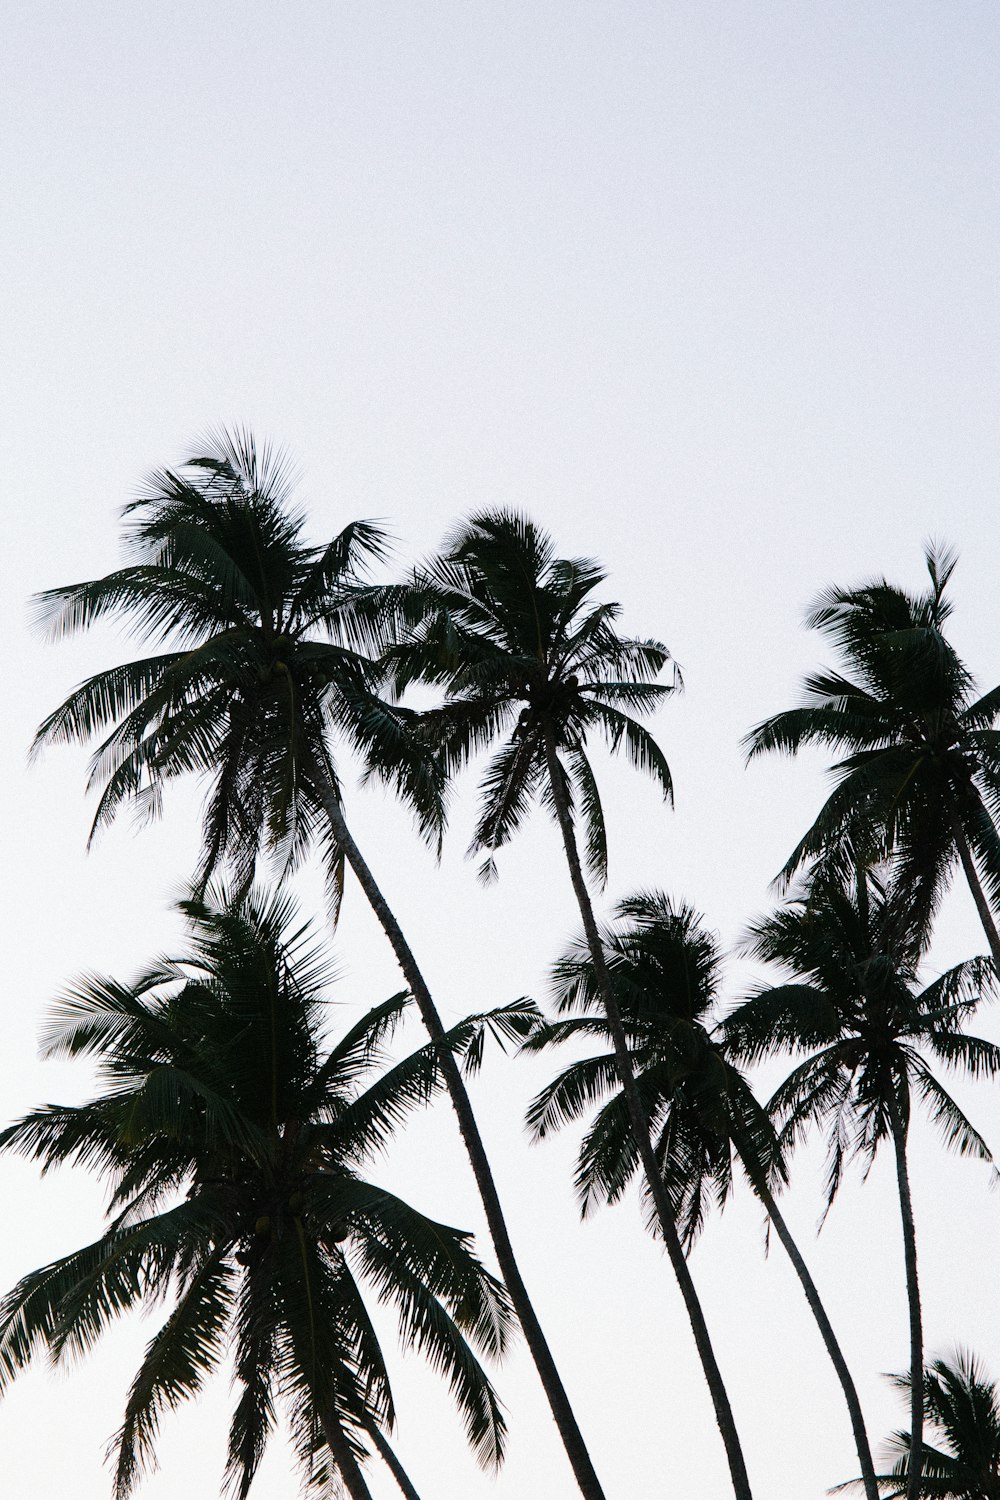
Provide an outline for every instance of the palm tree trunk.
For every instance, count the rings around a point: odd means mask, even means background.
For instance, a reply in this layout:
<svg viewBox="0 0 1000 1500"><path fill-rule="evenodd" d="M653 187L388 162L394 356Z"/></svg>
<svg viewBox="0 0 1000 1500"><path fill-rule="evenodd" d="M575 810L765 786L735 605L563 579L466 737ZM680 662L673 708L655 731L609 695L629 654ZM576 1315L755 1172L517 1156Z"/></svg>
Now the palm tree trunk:
<svg viewBox="0 0 1000 1500"><path fill-rule="evenodd" d="M556 1425L582 1495L588 1500L604 1500L604 1495L557 1368L518 1267L493 1177L461 1072L445 1039L445 1030L429 990L406 939L347 826L339 799L331 786L324 795L324 806L337 847L342 851L388 939L432 1041L441 1043L440 1066L478 1187L497 1260L545 1392Z"/></svg>
<svg viewBox="0 0 1000 1500"><path fill-rule="evenodd" d="M907 1467L906 1500L919 1500L921 1491L924 1403L922 1316L920 1304L915 1233L906 1151L906 1133L894 1091L889 1098L889 1116L895 1154L904 1246L904 1256L909 1310L911 1402L910 1448Z"/></svg>
<svg viewBox="0 0 1000 1500"><path fill-rule="evenodd" d="M421 1500L395 1452L377 1425L373 1424L366 1430L379 1454L395 1479L398 1486L406 1500Z"/></svg>
<svg viewBox="0 0 1000 1500"><path fill-rule="evenodd" d="M980 880L966 834L956 810L952 806L951 811L952 827L960 860L982 924L992 955L995 972L1000 976L1000 935Z"/></svg>
<svg viewBox="0 0 1000 1500"><path fill-rule="evenodd" d="M765 1183L752 1182L752 1186L759 1197L797 1275L841 1385L850 1417L867 1500L879 1500L879 1492L863 1414L855 1385L813 1279L771 1192Z"/></svg>
<svg viewBox="0 0 1000 1500"><path fill-rule="evenodd" d="M372 1496L366 1481L347 1439L342 1426L337 1417L323 1413L320 1420L326 1442L336 1466L352 1500L372 1500Z"/></svg>
<svg viewBox="0 0 1000 1500"><path fill-rule="evenodd" d="M634 1141L638 1150L663 1241L682 1294L713 1403L717 1423L726 1451L736 1500L752 1500L745 1463L729 1399L713 1350L704 1316L684 1253L650 1138L649 1124L633 1071L620 1010L610 983L604 952L582 868L551 727L547 726L545 742L550 784L569 869L614 1048L616 1067L626 1100Z"/></svg>

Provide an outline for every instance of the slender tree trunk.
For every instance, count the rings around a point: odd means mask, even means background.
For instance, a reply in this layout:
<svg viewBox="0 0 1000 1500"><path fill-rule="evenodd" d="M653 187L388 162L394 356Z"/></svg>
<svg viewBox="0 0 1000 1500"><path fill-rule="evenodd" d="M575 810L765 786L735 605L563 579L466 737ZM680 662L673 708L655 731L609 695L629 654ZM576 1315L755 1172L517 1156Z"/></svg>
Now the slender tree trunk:
<svg viewBox="0 0 1000 1500"><path fill-rule="evenodd" d="M961 863L981 921L990 948L996 974L1000 977L1000 935L980 880L966 834L956 810L952 806L951 813L952 827Z"/></svg>
<svg viewBox="0 0 1000 1500"><path fill-rule="evenodd" d="M879 1500L879 1492L864 1417L855 1385L813 1279L772 1194L766 1184L754 1182L753 1186L760 1199L797 1275L841 1385L850 1417L867 1500Z"/></svg>
<svg viewBox="0 0 1000 1500"><path fill-rule="evenodd" d="M716 1418L726 1452L736 1500L752 1500L744 1459L728 1395L715 1355L705 1317L675 1223L668 1210L665 1223L658 1213L667 1254L681 1293L712 1400ZM646 1128L646 1141L650 1138Z"/></svg>
<svg viewBox="0 0 1000 1500"><path fill-rule="evenodd" d="M379 1428L373 1423L366 1430L379 1454L392 1474L398 1486L406 1500L421 1500L395 1452Z"/></svg>
<svg viewBox="0 0 1000 1500"><path fill-rule="evenodd" d="M323 1414L320 1419L327 1445L352 1500L373 1500L369 1488L340 1423L336 1416Z"/></svg>
<svg viewBox="0 0 1000 1500"><path fill-rule="evenodd" d="M916 1241L906 1153L906 1133L894 1092L889 1100L889 1115L895 1154L903 1236L907 1292L909 1308L911 1401L910 1447L907 1468L906 1500L919 1500L921 1489L924 1405L922 1318L918 1283Z"/></svg>
<svg viewBox="0 0 1000 1500"><path fill-rule="evenodd" d="M705 1319L683 1250L660 1171L657 1167L646 1114L635 1078L621 1015L609 978L605 957L582 867L551 728L546 727L546 750L550 784L571 878L614 1047L616 1067L625 1097L634 1140L670 1262L678 1281L713 1402L716 1419L726 1451L736 1500L752 1500L745 1463L728 1395L714 1353Z"/></svg>
<svg viewBox="0 0 1000 1500"><path fill-rule="evenodd" d="M431 1039L442 1044L440 1051L441 1069L478 1187L497 1259L579 1488L586 1500L604 1500L604 1495L564 1387L517 1264L493 1177L461 1072L445 1038L445 1030L429 990L406 939L347 826L338 797L331 787L325 795L324 805L337 846L341 849L390 943Z"/></svg>

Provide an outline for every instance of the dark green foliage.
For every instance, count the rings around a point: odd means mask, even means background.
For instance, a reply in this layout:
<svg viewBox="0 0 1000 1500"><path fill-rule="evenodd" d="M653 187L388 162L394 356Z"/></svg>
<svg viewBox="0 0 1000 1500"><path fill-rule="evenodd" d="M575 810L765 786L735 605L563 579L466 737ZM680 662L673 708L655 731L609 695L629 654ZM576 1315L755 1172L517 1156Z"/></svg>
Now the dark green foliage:
<svg viewBox="0 0 1000 1500"><path fill-rule="evenodd" d="M109 823L126 802L150 817L159 813L164 783L191 771L208 778L201 885L220 864L231 868L238 890L248 889L261 848L289 866L313 839L326 846L336 903L343 871L323 809L325 796L338 786L331 735L339 732L361 755L369 775L380 776L405 795L427 837L438 838L443 815L441 768L407 733L411 714L378 698L372 654L378 655L395 612L394 592L369 583L368 568L387 554L387 536L375 522L355 521L323 548L306 545L302 516L291 507L288 464L245 434L221 434L211 440L212 453L152 476L143 495L126 509L129 565L101 579L51 590L37 600L39 617L56 637L106 618L127 619L139 638L155 644L158 654L101 672L80 685L38 728L35 745L102 739L91 763L90 786L101 791L93 831Z"/></svg>
<svg viewBox="0 0 1000 1500"><path fill-rule="evenodd" d="M306 543L285 460L242 433L219 434L177 471L160 471L126 512L127 563L108 577L47 592L38 615L56 637L106 618L126 621L153 653L90 677L39 727L35 745L96 740L89 785L100 793L91 836L127 805L155 817L167 781L191 771L205 780L204 852L190 901L190 950L129 984L89 977L57 1006L45 1040L49 1052L95 1059L102 1090L83 1106L39 1108L0 1135L0 1145L50 1166L79 1161L108 1183L108 1221L98 1241L25 1277L0 1306L0 1387L35 1357L84 1354L116 1316L158 1299L170 1308L147 1348L113 1446L121 1498L154 1463L158 1422L231 1357L237 1381L225 1483L245 1500L272 1428L283 1414L311 1491L337 1484L337 1433L362 1462L395 1420L391 1387L365 1295L393 1304L403 1339L447 1377L481 1463L500 1463L505 1422L478 1355L500 1356L512 1323L507 1292L477 1261L466 1234L428 1219L367 1179L367 1163L411 1112L447 1085L459 1114L499 1256L583 1494L601 1493L519 1276L455 1058L471 1073L481 1065L487 1037L533 1049L585 1042L593 1053L567 1066L530 1105L534 1136L586 1120L575 1180L583 1210L620 1198L642 1169L649 1226L666 1244L695 1328L739 1495L750 1496L737 1436L685 1259L712 1203L725 1204L737 1161L770 1212L816 1311L819 1299L773 1201L791 1147L815 1124L828 1130L827 1211L852 1156L868 1165L887 1138L896 1146L910 1301L912 1370L924 1365L914 1237L905 1155L912 1104L922 1101L951 1147L990 1161L988 1146L937 1078L937 1062L989 1077L1000 1072L1000 1049L963 1029L994 978L988 961L975 958L924 986L917 975L956 857L965 865L1000 970L1000 942L985 899L1000 901L1000 686L982 696L945 634L953 556L928 549L929 590L911 595L883 580L823 594L808 618L837 648L839 668L809 675L802 706L762 722L746 740L750 755L817 744L835 750L834 790L781 874L811 869L807 893L753 929L752 952L788 972L713 1027L721 955L694 911L652 891L630 897L598 931L576 842L593 877L606 880L608 836L588 745L594 732L674 796L669 765L643 722L681 682L662 643L619 636L619 606L594 599L606 576L593 560L560 558L546 532L513 510L483 511L460 525L406 587L375 586L369 573L389 552L381 526L355 521L323 548ZM486 752L472 851L484 854L483 877L537 800L558 817L586 932L554 971L559 1018L544 1022L529 1001L468 1018L446 1034L411 953L341 818L336 739L407 800L425 839L441 840L448 775ZM323 851L336 910L347 853L387 933L434 1040L408 1059L383 1067L382 1050L410 996L374 1008L328 1051L323 1038L328 966L284 900L251 893L261 854L288 871L315 840ZM885 1496L1000 1499L1000 1427L996 1391L968 1355L932 1364L911 1390L911 1433L894 1434L895 1470L877 1481ZM795 1068L763 1110L736 1065L797 1053ZM816 1315L846 1392L870 1497L876 1486L857 1396L821 1306ZM396 696L421 683L442 690L441 705L421 712L381 695L387 680ZM210 894L216 870L232 873L232 899ZM942 1445L921 1443L921 1398Z"/></svg>
<svg viewBox="0 0 1000 1500"><path fill-rule="evenodd" d="M227 1485L243 1500L280 1408L286 1412L308 1483L320 1490L327 1471L323 1424L338 1423L360 1457L370 1426L391 1427L395 1411L385 1363L365 1302L365 1288L396 1308L402 1338L448 1378L479 1461L494 1466L502 1457L505 1421L474 1347L497 1358L505 1347L512 1319L505 1290L475 1259L468 1235L426 1217L364 1176L366 1158L386 1142L391 1126L440 1087L439 1051L431 1045L378 1076L383 1048L409 999L402 994L372 1009L328 1049L324 1041L331 970L284 899L249 896L240 905L210 898L186 902L192 937L183 959L158 964L131 987L96 978L80 983L54 1009L45 1042L49 1055L93 1056L101 1088L84 1106L39 1108L0 1134L0 1146L52 1166L76 1160L100 1171L109 1188L109 1223L97 1242L23 1278L0 1306L0 1384L11 1378L44 1348L54 1357L86 1352L114 1318L144 1302L170 1301L171 1312L148 1346L115 1441L117 1494L124 1497L151 1463L160 1415L197 1393L227 1352L232 1355L239 1394L230 1432ZM472 1020L453 1044L464 1052L478 1037Z"/></svg>
<svg viewBox="0 0 1000 1500"><path fill-rule="evenodd" d="M814 823L792 853L782 873L787 879L805 862L844 847L870 860L890 852L896 858L898 879L924 925L930 922L958 855L958 832L966 839L994 903L1000 898L1000 840L996 828L1000 797L1000 686L980 696L969 673L943 632L952 607L945 593L955 565L954 554L931 546L925 555L931 584L924 594L910 594L882 579L852 590L833 588L821 595L808 616L808 625L821 631L839 651L842 669L816 672L805 679L803 705L763 721L745 741L750 757L772 749L792 753L807 745L827 746L843 756L831 768L836 786Z"/></svg>
<svg viewBox="0 0 1000 1500"><path fill-rule="evenodd" d="M919 1495L927 1500L1000 1500L1000 1393L974 1355L960 1349L948 1359L935 1359L924 1370L924 1401L930 1432L924 1443ZM886 1500L902 1500L909 1471L910 1434L899 1430L888 1439L887 1451L894 1460L890 1473L879 1476L880 1491ZM911 1389L908 1375L893 1376L895 1384L904 1391ZM841 1490L858 1488L858 1480L836 1487Z"/></svg>
<svg viewBox="0 0 1000 1500"><path fill-rule="evenodd" d="M1000 1047L965 1033L962 1025L993 986L990 961L980 957L959 965L922 988L917 976L926 935L909 906L869 872L850 882L831 870L814 880L807 895L755 925L749 946L753 956L785 968L790 981L767 987L736 1008L723 1023L722 1034L730 1055L750 1064L784 1052L807 1054L773 1096L769 1106L781 1126L783 1144L793 1144L813 1125L827 1126L829 1147L827 1204L835 1197L847 1159L858 1153L869 1164L881 1143L890 1137L894 1110L906 1131L914 1095L924 1104L948 1144L963 1154L992 1159L985 1142L938 1080L927 1058L990 1077L1000 1072Z"/></svg>
<svg viewBox="0 0 1000 1500"><path fill-rule="evenodd" d="M659 641L623 639L615 628L620 606L595 601L593 594L606 575L591 560L558 558L548 535L522 514L501 510L474 515L447 539L442 555L418 573L407 605L415 627L411 638L389 655L399 688L419 680L445 688L445 704L420 716L423 733L454 771L480 750L494 750L481 781L481 808L471 851L486 851L483 877L495 874L494 855L515 833L534 799L553 805L545 737L553 737L566 796L583 821L587 859L592 873L603 881L607 863L607 843L601 800L586 749L587 736L597 730L614 752L623 747L633 763L652 774L670 801L673 783L663 754L634 714L649 714L676 685L655 682L671 658Z"/></svg>
<svg viewBox="0 0 1000 1500"><path fill-rule="evenodd" d="M752 1182L765 1184L781 1171L773 1128L744 1079L713 1040L710 1030L721 959L716 943L690 906L674 907L666 896L654 892L635 895L617 905L614 921L601 934L609 974L621 1012L634 1073L648 1117L654 1150L682 1242L689 1248L700 1229L711 1198L723 1204L731 1189L734 1154L742 1161ZM585 1213L598 1202L618 1200L639 1170L639 1158L612 1052L602 1052L571 1064L536 1097L528 1111L528 1123L536 1139L597 1109L582 1143L575 1182ZM576 1039L609 1041L609 1031L588 946L579 941L554 968L554 990L562 1019L540 1026L527 1045L533 1051Z"/></svg>

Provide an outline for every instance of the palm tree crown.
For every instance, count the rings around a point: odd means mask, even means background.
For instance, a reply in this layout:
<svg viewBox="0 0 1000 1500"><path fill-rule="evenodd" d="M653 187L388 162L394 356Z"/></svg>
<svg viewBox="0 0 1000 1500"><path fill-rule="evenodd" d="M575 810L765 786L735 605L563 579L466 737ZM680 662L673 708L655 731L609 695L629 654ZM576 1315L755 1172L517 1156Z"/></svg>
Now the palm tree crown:
<svg viewBox="0 0 1000 1500"><path fill-rule="evenodd" d="M370 774L382 775L407 796L427 834L439 827L441 784L433 762L405 732L407 713L378 700L370 652L380 649L389 593L368 583L367 569L387 554L386 534L372 521L353 522L323 548L305 544L302 517L291 505L291 476L285 459L245 434L221 434L211 441L211 453L152 476L143 495L126 508L129 563L104 578L50 590L37 600L40 617L56 636L86 627L105 616L130 618L141 637L172 648L101 672L85 681L41 724L35 745L103 737L91 763L91 785L101 789L93 830L109 822L127 801L157 814L165 781L192 771L209 778L201 883L220 865L231 866L239 889L248 887L261 848L291 863L314 836L327 844L337 880L340 870L324 813L325 800L338 786L330 734L339 729L361 751Z"/></svg>
<svg viewBox="0 0 1000 1500"><path fill-rule="evenodd" d="M749 947L753 956L791 971L791 982L766 987L732 1011L721 1027L727 1052L750 1064L784 1051L807 1055L769 1101L790 1144L811 1125L826 1122L831 1126L827 1202L833 1202L848 1156L858 1154L870 1162L881 1143L891 1136L894 1113L906 1132L914 1090L952 1145L962 1153L992 1159L985 1143L938 1080L924 1053L949 1066L991 1076L1000 1070L1000 1047L964 1033L963 1023L990 990L993 980L989 961L978 957L955 967L921 989L917 976L925 935L914 921L909 905L871 873L860 874L856 888L832 871L815 879L808 893L752 927Z"/></svg>
<svg viewBox="0 0 1000 1500"><path fill-rule="evenodd" d="M558 558L550 537L525 516L500 509L472 516L447 539L443 552L417 575L409 606L419 621L412 637L391 654L399 685L424 680L445 687L446 704L421 716L426 735L442 747L449 767L459 767L474 753L500 741L481 780L482 803L472 847L487 854L483 875L494 874L494 855L516 831L536 796L551 805L549 748L554 752L565 797L583 815L589 869L602 880L607 867L607 842L600 795L585 747L588 734L597 729L614 751L623 746L634 763L652 773L668 801L673 796L669 767L655 740L633 714L650 712L679 684L654 681L671 658L660 641L622 638L615 628L620 606L595 601L594 592L606 577L594 560Z"/></svg>
<svg viewBox="0 0 1000 1500"><path fill-rule="evenodd" d="M734 1134L752 1180L765 1183L778 1169L775 1135L767 1115L736 1068L726 1060L710 1034L721 960L717 943L690 906L675 906L660 892L637 893L618 904L613 922L602 930L602 942L627 1033L635 1076L650 1122L656 1156L684 1245L689 1248L701 1227L710 1198L724 1203L731 1188ZM639 1157L612 1054L604 1052L572 1063L538 1095L529 1108L528 1124L537 1139L599 1107L583 1139L575 1182L585 1213L599 1201L617 1201L640 1168ZM554 968L554 991L563 1019L540 1025L525 1046L536 1051L575 1039L609 1041L609 1032L587 943L578 940Z"/></svg>
<svg viewBox="0 0 1000 1500"><path fill-rule="evenodd" d="M980 1361L968 1351L958 1350L948 1359L935 1359L923 1370L924 1402L933 1441L924 1444L920 1496L928 1500L1000 1500L1000 1393L995 1382L989 1379ZM902 1500L909 1471L910 1433L897 1430L885 1445L894 1462L890 1473L878 1477L884 1500ZM910 1377L905 1374L892 1377L902 1391L910 1391ZM841 1490L857 1487L857 1480L837 1487Z"/></svg>
<svg viewBox="0 0 1000 1500"><path fill-rule="evenodd" d="M287 1416L308 1485L319 1493L332 1465L355 1497L367 1495L358 1464L395 1420L388 1370L365 1301L365 1288L396 1307L402 1336L447 1375L480 1461L493 1466L502 1456L504 1424L499 1404L473 1346L497 1357L506 1345L511 1315L506 1291L477 1261L466 1234L430 1219L364 1177L365 1162L406 1110L436 1087L438 1065L431 1048L378 1077L381 1049L408 1000L401 995L373 1009L327 1049L323 1037L330 964L297 924L288 899L250 896L239 905L211 899L186 902L192 941L182 960L161 962L128 986L106 977L84 980L55 1007L45 1040L48 1053L95 1058L102 1090L84 1105L39 1108L0 1134L0 1146L51 1165L74 1160L97 1170L109 1185L109 1220L99 1240L24 1277L0 1304L0 1385L13 1377L42 1348L57 1357L86 1351L114 1318L144 1301L171 1297L173 1309L148 1346L116 1438L116 1495L124 1497L151 1462L161 1413L196 1394L227 1353L232 1355L239 1395L230 1430L226 1483L242 1499L248 1493L280 1403Z"/></svg>
<svg viewBox="0 0 1000 1500"><path fill-rule="evenodd" d="M831 640L842 656L842 670L816 672L805 679L803 704L759 724L745 740L750 758L771 749L792 753L809 744L828 746L844 755L832 768L836 788L786 863L782 876L789 877L805 861L825 853L846 836L857 848L896 855L901 883L909 889L925 923L931 918L957 856L962 860L998 963L1000 954L995 925L977 888L977 863L991 899L1000 899L1000 839L995 824L1000 806L1000 685L979 696L972 677L943 632L952 607L945 592L956 562L947 550L930 547L925 555L931 584L923 594L910 594L882 579L852 590L832 588L819 597L806 620Z"/></svg>

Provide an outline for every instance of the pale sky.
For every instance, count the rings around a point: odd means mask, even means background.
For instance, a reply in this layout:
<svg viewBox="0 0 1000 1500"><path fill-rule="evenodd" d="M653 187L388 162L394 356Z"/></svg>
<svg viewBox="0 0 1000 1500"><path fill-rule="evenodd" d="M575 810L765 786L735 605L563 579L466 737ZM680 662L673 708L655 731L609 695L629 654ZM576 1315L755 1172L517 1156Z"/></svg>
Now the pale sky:
<svg viewBox="0 0 1000 1500"><path fill-rule="evenodd" d="M357 515L385 517L399 540L400 567L435 546L453 520L479 505L517 505L553 531L561 551L601 557L628 630L665 639L684 668L687 689L655 722L678 784L672 815L624 764L603 766L612 837L608 901L651 883L693 902L729 944L769 902L768 882L819 804L822 762L742 764L737 742L753 722L793 702L801 672L823 657L800 617L819 588L880 573L920 587L923 538L948 537L960 550L953 638L986 686L1000 680L1000 602L996 588L1000 286L997 275L1000 13L985 0L610 4L608 0L114 4L40 0L5 14L2 99L2 479L8 550L1 610L8 680L3 721L7 993L0 1021L0 1117L87 1089L80 1071L36 1061L45 1003L82 969L127 975L176 939L169 901L193 866L198 794L179 788L159 829L137 833L125 821L85 857L84 755L53 752L28 772L25 751L36 723L80 677L130 652L111 631L50 648L26 631L30 592L108 571L118 561L116 513L151 467L179 460L209 426L245 422L294 453L317 542ZM520 1112L553 1068L546 1059L490 1066L474 1090L525 1273L610 1499L721 1500L729 1491L722 1449L676 1288L632 1201L579 1227L569 1179L575 1138L529 1150ZM858 1472L841 1395L779 1246L764 1260L759 1212L743 1196L705 1231L691 1262L730 1391L757 1500L803 1500ZM554 828L539 814L484 893L462 856L473 805L465 782L440 870L413 840L406 815L372 792L352 798L353 822L449 1017L528 992L544 999L546 969L577 924ZM906 1418L879 1372L904 1368L908 1347L898 1222L888 1158L861 1185L854 1173L817 1244L821 1151L803 1152L786 1205L853 1367L874 1441ZM999 1206L983 1168L950 1158L926 1125L914 1127L914 1190L929 1353L968 1342L1000 1378L1000 1313L993 1287ZM0 1406L0 1458L5 1493L97 1500L111 1491L102 1456L149 1325L134 1324L78 1370L27 1375ZM577 1494L528 1358L519 1348L497 1379L510 1413L510 1460L497 1480L477 1473L436 1378L408 1360L399 1379L399 1450L424 1500L570 1500ZM6 1161L0 1287L98 1231L100 1196L80 1173L46 1179ZM447 1109L415 1124L379 1170L421 1208L473 1229L481 1220ZM167 1423L148 1500L218 1493L229 1404L224 1377L215 1398ZM338 940L345 1006L369 1005L399 988L383 939L351 889ZM970 899L956 886L943 913L933 961L940 968L983 947ZM292 1500L297 1482L277 1445L254 1490L255 1500ZM997 1093L956 1085L973 1118L1000 1150ZM976 1029L1000 1040L997 1016L982 1014ZM728 994L736 998L747 973L731 965ZM398 1492L373 1468L376 1500Z"/></svg>

